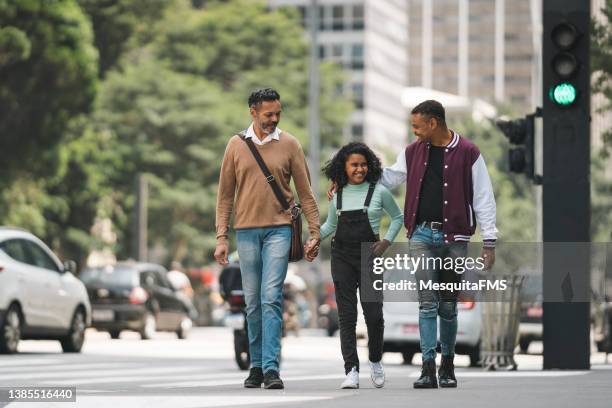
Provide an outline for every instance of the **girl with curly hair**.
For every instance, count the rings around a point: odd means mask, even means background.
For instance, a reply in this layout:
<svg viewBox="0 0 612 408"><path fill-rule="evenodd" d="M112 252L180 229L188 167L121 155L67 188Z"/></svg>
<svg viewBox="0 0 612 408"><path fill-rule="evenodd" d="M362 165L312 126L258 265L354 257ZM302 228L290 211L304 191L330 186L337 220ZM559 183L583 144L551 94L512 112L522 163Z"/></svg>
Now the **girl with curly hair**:
<svg viewBox="0 0 612 408"><path fill-rule="evenodd" d="M403 222L403 215L392 195L383 185L377 184L382 174L381 162L371 149L363 143L353 142L342 147L323 169L326 176L336 185L336 191L329 205L328 217L321 229L321 240L335 232L332 242L331 272L335 287L339 318L341 349L344 361L346 378L340 388L359 388L359 363L356 346L357 297L356 292L359 287L362 307L367 327L371 379L376 389L384 386L385 374L381 363L384 325L381 293L364 295L364 289L372 290L367 283L362 285L361 254L362 243L373 243L372 252L374 256L381 256L395 238L399 231ZM391 224L383 239L379 239L380 222L383 210L390 216ZM364 275L372 273L370 268Z"/></svg>

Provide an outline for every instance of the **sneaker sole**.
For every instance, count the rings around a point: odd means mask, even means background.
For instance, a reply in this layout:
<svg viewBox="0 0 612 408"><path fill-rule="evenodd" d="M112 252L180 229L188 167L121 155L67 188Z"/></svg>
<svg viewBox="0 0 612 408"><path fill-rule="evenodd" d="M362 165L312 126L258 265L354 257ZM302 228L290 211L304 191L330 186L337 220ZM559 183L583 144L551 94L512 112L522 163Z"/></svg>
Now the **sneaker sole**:
<svg viewBox="0 0 612 408"><path fill-rule="evenodd" d="M344 386L340 388L342 389L359 389L359 385L355 386Z"/></svg>
<svg viewBox="0 0 612 408"><path fill-rule="evenodd" d="M246 384L245 383L244 388L261 388L261 384L259 385L250 384Z"/></svg>
<svg viewBox="0 0 612 408"><path fill-rule="evenodd" d="M284 385L279 383L275 383L273 384L265 385L264 388L267 389L284 389Z"/></svg>
<svg viewBox="0 0 612 408"><path fill-rule="evenodd" d="M457 384L453 384L445 385L439 384L440 388L457 388Z"/></svg>
<svg viewBox="0 0 612 408"><path fill-rule="evenodd" d="M377 388L383 388L385 383L384 382L381 384L380 385L375 383L375 382L372 378L371 381L374 387Z"/></svg>

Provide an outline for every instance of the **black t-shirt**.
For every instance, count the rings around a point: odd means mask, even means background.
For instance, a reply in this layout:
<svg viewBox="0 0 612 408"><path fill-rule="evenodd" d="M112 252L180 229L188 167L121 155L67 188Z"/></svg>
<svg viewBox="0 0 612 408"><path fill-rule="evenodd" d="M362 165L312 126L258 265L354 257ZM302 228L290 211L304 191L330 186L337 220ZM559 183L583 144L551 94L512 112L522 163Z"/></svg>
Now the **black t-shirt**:
<svg viewBox="0 0 612 408"><path fill-rule="evenodd" d="M429 157L426 170L420 191L417 215L417 223L428 222L443 222L443 159L445 147L430 146Z"/></svg>

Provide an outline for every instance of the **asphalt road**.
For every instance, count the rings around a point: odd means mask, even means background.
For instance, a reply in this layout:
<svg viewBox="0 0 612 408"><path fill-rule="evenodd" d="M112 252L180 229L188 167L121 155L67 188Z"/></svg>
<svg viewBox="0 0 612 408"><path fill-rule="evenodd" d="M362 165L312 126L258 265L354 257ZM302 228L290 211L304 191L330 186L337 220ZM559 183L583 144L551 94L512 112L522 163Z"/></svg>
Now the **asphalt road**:
<svg viewBox="0 0 612 408"><path fill-rule="evenodd" d="M542 371L541 355L521 355L517 357L519 368L518 372L484 372L480 369L467 367L469 360L461 355L456 360L459 389L414 390L411 383L419 376L420 367L416 365L402 365L400 354L384 354L387 383L383 389L375 389L370 382L365 343L359 348L362 365L359 390L338 390L344 376L338 338L328 338L315 331L305 332L299 337L291 336L283 340L283 359L281 374L286 386L285 390L244 389L241 384L247 373L238 369L233 360L232 332L225 328L194 328L188 340L179 340L172 334L160 333L151 341L141 341L137 335L124 332L119 340L111 340L107 334L89 330L82 354L62 354L58 342L32 341L21 342L19 355L0 356L0 387L77 387L76 403L64 402L10 403L8 407L111 407L115 408L162 407L264 407L270 405L293 407L459 407L563 407L575 405L583 407L609 407L612 399L612 357L607 365L603 354L593 354L591 371ZM541 345L533 344L530 351L537 352ZM417 364L421 356L417 355L413 361Z"/></svg>

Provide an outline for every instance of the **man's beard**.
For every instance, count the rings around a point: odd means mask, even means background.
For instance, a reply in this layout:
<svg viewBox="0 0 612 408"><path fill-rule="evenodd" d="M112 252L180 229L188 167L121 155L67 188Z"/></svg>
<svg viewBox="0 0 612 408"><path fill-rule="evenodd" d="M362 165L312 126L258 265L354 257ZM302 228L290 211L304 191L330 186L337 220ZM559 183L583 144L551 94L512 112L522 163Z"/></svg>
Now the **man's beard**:
<svg viewBox="0 0 612 408"><path fill-rule="evenodd" d="M277 125L269 125L265 126L261 126L261 129L264 134L269 135L273 133L276 129Z"/></svg>

